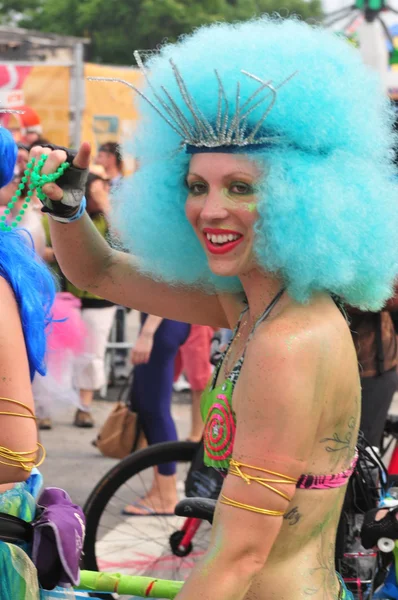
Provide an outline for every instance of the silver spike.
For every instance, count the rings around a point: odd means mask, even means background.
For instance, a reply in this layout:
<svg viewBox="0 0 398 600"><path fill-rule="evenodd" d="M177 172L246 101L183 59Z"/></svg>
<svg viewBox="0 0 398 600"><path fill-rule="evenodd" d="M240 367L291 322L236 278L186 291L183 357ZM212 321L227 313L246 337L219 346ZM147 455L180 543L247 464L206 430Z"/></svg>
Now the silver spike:
<svg viewBox="0 0 398 600"><path fill-rule="evenodd" d="M149 103L162 119L167 122L172 129L179 135L183 138L183 132L176 127L160 110L156 105L135 86L129 82L120 78L96 77L89 76L91 77L86 78L90 81L103 81L119 83L126 85L132 89L141 97L148 103Z"/></svg>
<svg viewBox="0 0 398 600"><path fill-rule="evenodd" d="M213 139L217 139L212 126L211 125L198 108L189 93L186 85L177 67L174 62L170 59L169 61L172 67L174 75L176 79L181 94L196 122L202 135L202 131L206 132L211 135Z"/></svg>
<svg viewBox="0 0 398 600"><path fill-rule="evenodd" d="M272 83L272 80L268 80L270 81L264 82L262 83L261 87L260 87L254 92L251 95L243 104L241 108L242 113L246 107L249 106L252 101L253 101L255 97ZM244 74L246 74L245 71L240 71Z"/></svg>
<svg viewBox="0 0 398 600"><path fill-rule="evenodd" d="M277 94L275 89L271 88L270 87L271 94L273 91L273 97L270 104L267 108L248 137L249 138L246 138L248 143L252 143L257 132L258 132L269 113L272 109L275 103Z"/></svg>
<svg viewBox="0 0 398 600"><path fill-rule="evenodd" d="M222 100L223 102L222 86L218 72L215 69L215 73L218 85L218 95L217 106L216 127L216 132L218 136L220 133L221 124L222 116Z"/></svg>
<svg viewBox="0 0 398 600"><path fill-rule="evenodd" d="M170 108L159 95L156 91L149 78L148 73L144 64L141 57L140 53L137 49L133 54L137 64L145 79L149 87L152 91L156 99L166 111L172 119L175 119L175 115L173 115ZM177 119L176 125L181 127L181 122L180 124ZM183 130L186 128L182 128Z"/></svg>
<svg viewBox="0 0 398 600"><path fill-rule="evenodd" d="M242 120L247 118L251 112L266 100L271 93L272 95L271 102L259 120L256 126L247 139L250 139L249 143L253 143L253 134L257 133L273 106L276 100L276 91L288 82L291 78L297 74L297 71L288 76L288 77L275 87L271 85L270 81L264 81L259 77L244 70L240 71L245 75L253 79L261 84L261 87L256 91L259 92L267 88L269 92L256 103L250 107L242 117ZM256 93L255 93L248 99L251 100L255 97Z"/></svg>
<svg viewBox="0 0 398 600"><path fill-rule="evenodd" d="M131 83L119 78L95 77L89 77L88 80L118 82L128 86L149 104L159 115L181 138L180 149L188 144L192 146L214 148L222 146L245 146L249 144L272 143L281 142L281 137L264 136L256 137L269 113L275 104L278 89L287 83L297 72L293 73L278 85L272 85L272 80L266 81L255 75L244 70L240 71L261 85L249 96L243 104L240 103L240 83L237 81L234 113L229 117L229 103L222 80L217 70L214 71L218 83L217 104L217 112L214 126L200 109L190 93L182 75L172 59L169 60L174 77L183 101L193 119L193 123L184 113L170 93L164 86L160 88L165 98L158 93L152 84L140 53L135 50L134 55L138 66L143 75L155 99L152 100ZM254 110L262 105L271 96L270 100L265 110L257 121L254 127L246 137L248 117ZM0 110L0 112L16 112L22 113L23 111Z"/></svg>
<svg viewBox="0 0 398 600"><path fill-rule="evenodd" d="M162 86L161 88L171 104L174 110L176 119L179 123L181 127L184 131L188 139L194 134L194 130L191 124L182 112L173 99L167 90Z"/></svg>
<svg viewBox="0 0 398 600"><path fill-rule="evenodd" d="M220 146L225 144L226 138L226 132L228 127L229 109L229 104L222 81L217 70L216 72L216 76L218 80L220 92L223 99L224 99L225 109L224 117L221 124L220 129L219 138L220 142Z"/></svg>
<svg viewBox="0 0 398 600"><path fill-rule="evenodd" d="M235 132L235 139L239 130L240 114L240 85L238 80L237 84L235 104L235 112L232 118L231 123L228 130L227 137L227 142L231 143Z"/></svg>

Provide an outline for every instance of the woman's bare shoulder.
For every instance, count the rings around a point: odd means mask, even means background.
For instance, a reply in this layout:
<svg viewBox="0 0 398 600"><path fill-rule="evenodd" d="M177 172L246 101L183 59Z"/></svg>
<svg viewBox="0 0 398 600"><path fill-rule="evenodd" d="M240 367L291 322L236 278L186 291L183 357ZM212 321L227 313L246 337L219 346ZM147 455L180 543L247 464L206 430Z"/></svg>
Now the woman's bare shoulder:
<svg viewBox="0 0 398 600"><path fill-rule="evenodd" d="M314 351L319 344L324 344L325 338L329 339L333 338L350 340L351 336L347 320L342 312L338 307L331 297L325 294L320 294L305 304L293 303L289 305L274 319L270 319L267 329L267 336L263 330L263 336L268 339L272 338L273 344L278 339L284 343L289 342L288 347L293 349L295 340L302 345L313 346Z"/></svg>
<svg viewBox="0 0 398 600"><path fill-rule="evenodd" d="M17 302L12 288L6 279L0 275L0 319L6 322L8 317L13 313L19 314Z"/></svg>
<svg viewBox="0 0 398 600"><path fill-rule="evenodd" d="M351 353L354 365L356 359L349 328L345 318L333 301L329 297L316 299L308 304L292 304L280 312L277 316L266 321L263 327L259 327L248 347L245 363L249 362L261 367L260 371L264 380L268 377L271 368L277 368L278 376L282 378L298 372L312 378L323 363L330 365L346 352L348 357Z"/></svg>
<svg viewBox="0 0 398 600"><path fill-rule="evenodd" d="M6 346L5 351L15 344L19 344L23 336L21 319L20 317L18 304L11 286L4 278L0 276L0 353L3 349L3 343L6 342Z"/></svg>

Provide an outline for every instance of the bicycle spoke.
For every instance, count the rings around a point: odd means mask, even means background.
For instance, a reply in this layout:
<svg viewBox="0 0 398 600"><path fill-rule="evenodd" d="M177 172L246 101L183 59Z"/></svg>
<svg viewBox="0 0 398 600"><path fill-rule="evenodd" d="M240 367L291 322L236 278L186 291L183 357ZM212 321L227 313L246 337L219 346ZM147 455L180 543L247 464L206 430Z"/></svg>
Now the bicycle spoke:
<svg viewBox="0 0 398 600"><path fill-rule="evenodd" d="M207 547L211 527L203 522L191 539L192 548L187 548L187 556L177 556L178 545L183 536L182 527L188 523L186 519L175 515L165 516L156 513L140 516L121 514L124 508L148 497L153 498L159 511L159 506L168 509L162 490L156 487L153 470L156 466L176 461L177 467L177 498L183 497L188 470L190 466L189 458L194 450L181 443L183 449L182 460L175 459L178 454L178 443L170 443L170 451L166 446L166 457L161 447L158 456L150 447L145 458L145 450L135 459L133 454L131 461L110 472L110 480L105 480L104 485L98 487L98 511L96 505L96 496L91 498L89 509L93 517L90 535L95 553L96 564L99 570L112 572L116 571L128 575L138 575L177 580L185 580L198 560L202 557ZM146 468L139 468L139 463L146 464ZM151 502L144 501L151 509ZM131 465L131 475L127 472ZM115 478L118 484L114 485Z"/></svg>

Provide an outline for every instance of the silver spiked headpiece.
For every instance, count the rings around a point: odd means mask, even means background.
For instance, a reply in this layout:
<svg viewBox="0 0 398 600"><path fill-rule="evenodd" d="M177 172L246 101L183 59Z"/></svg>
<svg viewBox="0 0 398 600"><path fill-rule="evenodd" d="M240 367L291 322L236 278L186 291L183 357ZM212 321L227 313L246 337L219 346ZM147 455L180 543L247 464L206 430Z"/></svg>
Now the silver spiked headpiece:
<svg viewBox="0 0 398 600"><path fill-rule="evenodd" d="M158 114L182 139L180 146L185 148L190 153L222 149L226 152L235 148L244 148L250 146L268 145L284 141L281 136L264 134L264 123L275 103L277 96L277 91L294 76L296 72L277 85L273 85L272 80L266 81L244 70L240 73L258 82L259 87L241 104L240 83L237 81L234 105L231 111L222 80L218 71L214 71L218 86L217 108L215 121L211 122L198 107L187 86L179 70L173 60L169 60L180 94L187 109L186 114L182 111L167 89L163 86L157 91L152 84L147 70L144 65L140 52L135 51L134 56L140 70L144 76L153 95L154 101L146 95L131 83L119 78L93 77L87 79L95 81L106 81L123 83L132 89L152 107ZM264 108L255 124L251 123L249 128L248 116L257 108Z"/></svg>

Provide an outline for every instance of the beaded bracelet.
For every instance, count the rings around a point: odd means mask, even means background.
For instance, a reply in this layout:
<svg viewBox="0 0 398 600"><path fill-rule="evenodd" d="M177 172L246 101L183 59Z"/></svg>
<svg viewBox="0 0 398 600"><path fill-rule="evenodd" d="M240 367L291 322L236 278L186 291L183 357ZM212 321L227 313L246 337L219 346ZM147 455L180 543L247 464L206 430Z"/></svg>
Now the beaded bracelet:
<svg viewBox="0 0 398 600"><path fill-rule="evenodd" d="M45 184L54 182L61 176L70 165L69 162L62 163L54 173L46 175L41 175L41 170L47 159L47 155L43 153L36 165L36 159L32 158L27 165L20 183L14 195L8 203L3 216L0 217L0 230L5 231L9 231L18 226L25 212L28 207L35 190L37 191L38 198L44 203L46 196L42 189ZM8 224L7 219L15 205L21 196L26 184L28 184L27 196L23 205L18 214L12 222Z"/></svg>

